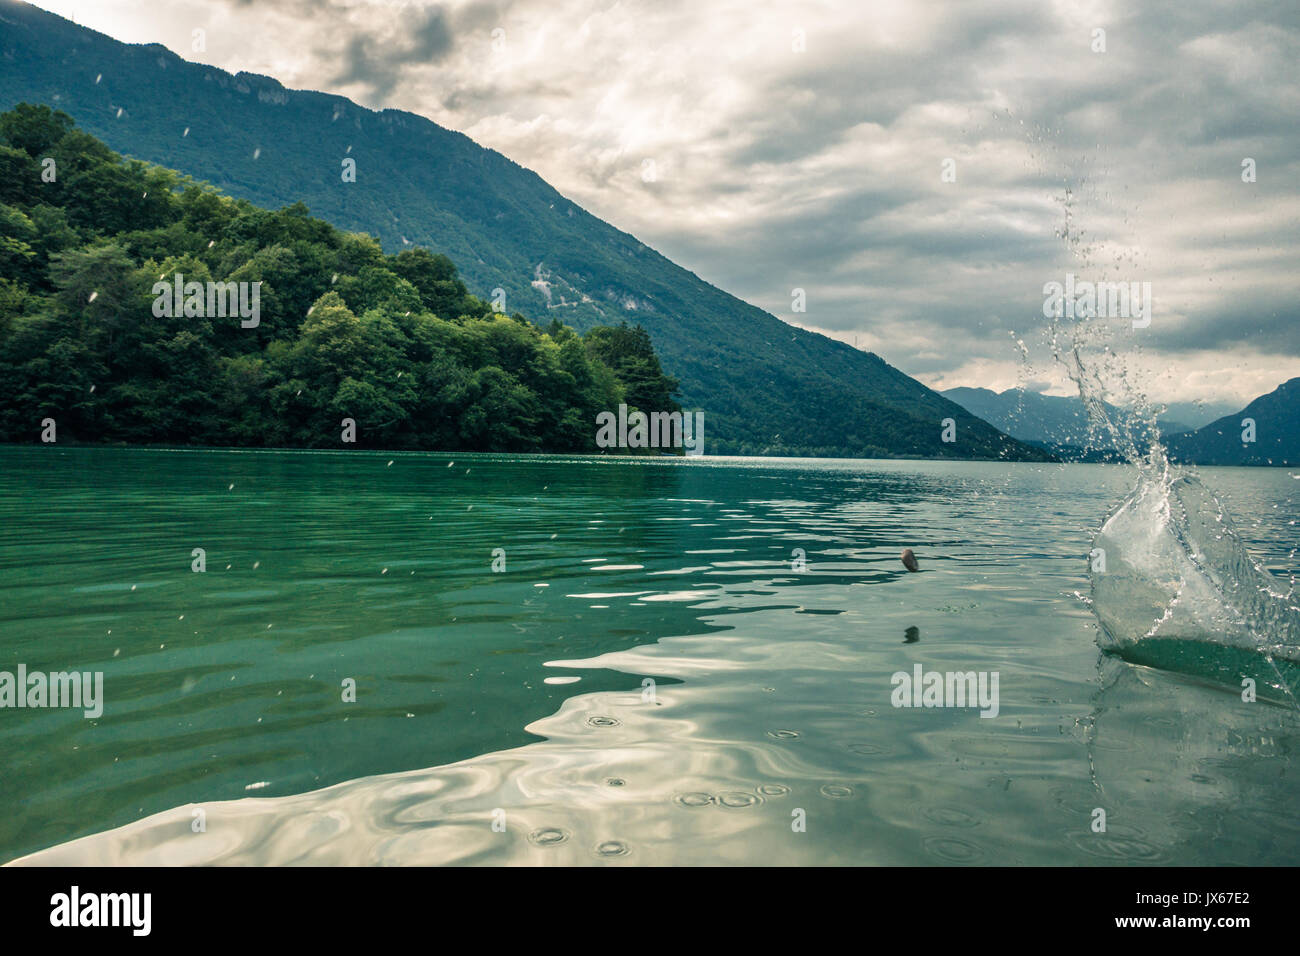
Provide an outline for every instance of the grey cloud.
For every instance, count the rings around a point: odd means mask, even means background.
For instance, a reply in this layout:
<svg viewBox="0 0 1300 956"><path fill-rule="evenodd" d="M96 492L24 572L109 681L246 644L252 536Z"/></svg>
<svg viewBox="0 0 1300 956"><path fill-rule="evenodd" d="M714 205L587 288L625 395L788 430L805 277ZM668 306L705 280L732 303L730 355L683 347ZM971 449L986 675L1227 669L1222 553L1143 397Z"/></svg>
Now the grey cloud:
<svg viewBox="0 0 1300 956"><path fill-rule="evenodd" d="M344 67L333 79L334 83L346 85L359 84L369 86L373 96L382 99L390 95L401 80L406 67L437 64L446 58L454 49L454 38L448 17L442 7L421 8L403 17L397 30L378 32L362 32L354 26L341 52Z"/></svg>
<svg viewBox="0 0 1300 956"><path fill-rule="evenodd" d="M1227 350L1245 348L1262 353L1296 355L1296 329L1300 327L1300 307L1292 296L1257 296L1245 307L1223 307L1201 312L1176 325L1159 321L1160 317L1155 315L1150 331L1152 344L1163 352L1174 354L1210 350Z"/></svg>

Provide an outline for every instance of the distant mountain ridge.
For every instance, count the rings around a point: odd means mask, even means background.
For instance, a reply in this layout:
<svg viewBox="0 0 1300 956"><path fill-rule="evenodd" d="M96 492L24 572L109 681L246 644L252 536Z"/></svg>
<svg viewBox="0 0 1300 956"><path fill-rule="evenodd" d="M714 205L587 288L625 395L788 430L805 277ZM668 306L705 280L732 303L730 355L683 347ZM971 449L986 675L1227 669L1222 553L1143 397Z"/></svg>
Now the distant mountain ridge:
<svg viewBox="0 0 1300 956"><path fill-rule="evenodd" d="M1271 392L1254 400L1238 413L1226 416L1188 434L1173 436L1168 442L1171 460L1210 465L1255 465L1300 466L1300 376L1289 380Z"/></svg>
<svg viewBox="0 0 1300 956"><path fill-rule="evenodd" d="M791 326L711 285L566 199L531 171L421 117L396 110L369 111L338 95L288 90L272 78L189 63L158 44L127 45L27 4L0 0L0 110L22 102L44 103L70 113L78 124L122 153L175 168L262 206L279 207L302 199L316 215L340 227L376 233L390 252L415 244L445 253L457 263L470 290L486 299L503 289L506 308L542 321L549 315L579 329L626 320L645 325L667 371L681 378L681 404L707 413L706 450L716 453L1043 459L1049 454L1014 440L872 354ZM356 160L356 182L342 181L343 160ZM955 420L957 441L944 443L942 421Z"/></svg>
<svg viewBox="0 0 1300 956"><path fill-rule="evenodd" d="M1256 399L1240 412L1220 417L1196 430L1164 418L1160 420L1162 438L1173 460L1201 464L1254 465L1283 465L1300 463L1300 378L1290 380L1269 394ZM1038 444L1069 460L1108 461L1118 459L1113 449L1088 444L1088 418L1080 399L1012 389L999 393L983 388L955 387L941 393L1020 441ZM1256 437L1254 443L1241 441L1244 418L1255 421ZM1115 421L1125 420L1124 411L1108 403L1107 410ZM1179 411L1195 413L1197 409L1183 404Z"/></svg>
<svg viewBox="0 0 1300 956"><path fill-rule="evenodd" d="M1075 396L1052 396L1028 390L1008 389L999 393L986 388L954 387L940 393L1006 433L1022 441L1054 445L1082 447L1087 441L1088 419L1082 400ZM1158 418L1162 434L1168 435L1192 430L1193 426L1177 421L1170 413ZM1124 419L1125 413L1115 406L1107 404L1108 413L1117 421ZM1195 414L1196 410L1184 405L1179 408L1185 414Z"/></svg>

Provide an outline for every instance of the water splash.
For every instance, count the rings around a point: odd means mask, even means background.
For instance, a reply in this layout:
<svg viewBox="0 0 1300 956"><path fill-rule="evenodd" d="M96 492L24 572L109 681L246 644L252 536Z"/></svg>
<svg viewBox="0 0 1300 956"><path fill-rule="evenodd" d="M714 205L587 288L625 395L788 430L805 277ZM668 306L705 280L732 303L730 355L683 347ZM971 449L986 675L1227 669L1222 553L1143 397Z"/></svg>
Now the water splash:
<svg viewBox="0 0 1300 956"><path fill-rule="evenodd" d="M1300 683L1300 611L1289 592L1255 562L1243 544L1221 499L1196 476L1165 471L1157 480L1146 475L1098 532L1091 562L1092 606L1101 626L1099 641L1104 649L1134 661L1237 683L1248 676L1294 700L1292 692Z"/></svg>
<svg viewBox="0 0 1300 956"><path fill-rule="evenodd" d="M1142 350L1129 323L1092 318L1079 321L1054 320L1048 330L1053 356L1076 386L1088 416L1088 445L1115 449L1136 472L1136 486L1097 532L1089 558L1092 608L1098 620L1100 647L1131 661L1238 685L1247 677L1254 679L1261 696L1277 696L1298 706L1293 690L1300 687L1300 609L1293 601L1293 588L1284 588L1252 558L1221 499L1193 472L1169 462L1157 422L1162 409L1147 398L1136 370ZM1067 189L1063 199L1065 223L1059 234L1081 269L1091 270L1096 248L1075 228L1075 194Z"/></svg>

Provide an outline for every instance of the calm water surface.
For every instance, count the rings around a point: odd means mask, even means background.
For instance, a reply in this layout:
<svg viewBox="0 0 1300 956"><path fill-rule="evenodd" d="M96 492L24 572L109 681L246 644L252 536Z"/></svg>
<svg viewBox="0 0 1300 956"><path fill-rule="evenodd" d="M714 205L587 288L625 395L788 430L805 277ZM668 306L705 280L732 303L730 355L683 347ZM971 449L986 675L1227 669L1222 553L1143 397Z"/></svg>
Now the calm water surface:
<svg viewBox="0 0 1300 956"><path fill-rule="evenodd" d="M0 447L0 669L104 671L106 706L99 720L66 710L0 709L0 862L54 847L39 862L223 863L1294 864L1300 860L1296 762L1300 716L1291 702L1242 703L1240 688L1128 663L1099 653L1085 565L1092 535L1135 482L1123 466L722 459L691 460ZM1287 590L1299 540L1291 470L1203 469L1201 478L1224 496L1253 555ZM1001 709L993 719L966 708L895 709L890 675L918 664L928 671L997 671ZM916 550L923 573L908 574L897 558L903 546ZM206 573L191 571L193 548L206 549ZM1107 832L1092 832L1095 808L1106 810ZM343 701L345 680L356 681L356 702Z"/></svg>

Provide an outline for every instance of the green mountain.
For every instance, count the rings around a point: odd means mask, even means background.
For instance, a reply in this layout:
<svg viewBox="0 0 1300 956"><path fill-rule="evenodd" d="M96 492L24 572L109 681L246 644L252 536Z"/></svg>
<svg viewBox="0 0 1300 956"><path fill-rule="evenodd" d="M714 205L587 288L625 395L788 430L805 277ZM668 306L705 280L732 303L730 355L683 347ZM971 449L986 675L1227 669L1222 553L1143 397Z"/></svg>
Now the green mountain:
<svg viewBox="0 0 1300 956"><path fill-rule="evenodd" d="M1226 416L1188 434L1173 436L1168 442L1170 456L1172 460L1211 465L1257 465L1300 466L1300 377L1285 382L1273 391L1254 400L1238 413ZM1243 441L1249 434L1249 422L1254 423L1253 441Z"/></svg>
<svg viewBox="0 0 1300 956"><path fill-rule="evenodd" d="M507 317L467 292L448 257L414 247L390 256L367 234L342 232L295 205L272 213L139 159L127 162L50 107L22 104L0 115L0 441L106 441L227 446L366 447L434 450L598 452L597 416L622 404L673 414L676 380L663 373L648 336L639 326L591 327L582 337L554 318L545 330L517 314ZM681 425L667 439L679 449L686 443Z"/></svg>
<svg viewBox="0 0 1300 956"><path fill-rule="evenodd" d="M680 404L706 413L706 450L713 453L1044 459L1048 454L1016 442L882 360L820 335L797 329L711 285L566 199L528 169L410 112L367 110L340 96L286 89L274 79L189 63L159 45L127 45L24 3L0 0L0 110L25 102L52 104L118 152L182 171L261 206L278 207L302 200L314 213L341 228L374 233L389 253L418 245L446 254L459 266L470 291L487 300L503 290L506 311L557 318L579 330L631 320L647 329L667 371L680 379ZM943 421L956 422L956 442L942 442ZM355 160L355 182L344 182L344 160Z"/></svg>

